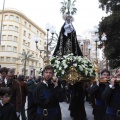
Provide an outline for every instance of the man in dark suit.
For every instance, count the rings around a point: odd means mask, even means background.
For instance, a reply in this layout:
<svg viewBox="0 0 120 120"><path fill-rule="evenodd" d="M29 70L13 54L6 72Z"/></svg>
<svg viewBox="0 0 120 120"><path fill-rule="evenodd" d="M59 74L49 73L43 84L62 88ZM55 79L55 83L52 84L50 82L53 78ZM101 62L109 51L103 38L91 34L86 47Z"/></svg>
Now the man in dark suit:
<svg viewBox="0 0 120 120"><path fill-rule="evenodd" d="M12 93L11 100L10 101L15 107L16 112L18 119L19 119L21 108L22 102L21 98L22 100L21 91L20 83L14 79L13 80L14 75L14 71L10 69L7 70L9 71L5 73L7 73L6 76L0 84L0 87L9 87L11 89Z"/></svg>

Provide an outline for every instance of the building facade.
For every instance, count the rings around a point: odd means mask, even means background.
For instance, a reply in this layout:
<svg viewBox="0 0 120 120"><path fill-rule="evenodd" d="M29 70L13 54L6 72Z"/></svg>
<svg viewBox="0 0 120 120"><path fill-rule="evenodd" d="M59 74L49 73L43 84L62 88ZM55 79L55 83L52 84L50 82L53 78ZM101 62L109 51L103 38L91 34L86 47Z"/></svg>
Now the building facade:
<svg viewBox="0 0 120 120"><path fill-rule="evenodd" d="M41 51L37 50L36 45L34 40L34 36L38 36L40 39L40 41L38 43L38 47L40 46L44 46L44 41L46 33L37 25L26 16L24 14L17 10L11 9L6 9L4 10L3 23L1 40L0 53L0 63L1 67L5 67L14 69L16 75L23 74L24 70L24 63L26 62L26 74L27 76L32 75L38 75L39 73L40 68L43 68L44 63L40 56L40 52ZM32 54L32 57L29 59L25 61L22 61L21 61L20 57L22 53L31 54ZM0 11L0 19L2 19L2 11ZM41 54L44 56L44 53Z"/></svg>

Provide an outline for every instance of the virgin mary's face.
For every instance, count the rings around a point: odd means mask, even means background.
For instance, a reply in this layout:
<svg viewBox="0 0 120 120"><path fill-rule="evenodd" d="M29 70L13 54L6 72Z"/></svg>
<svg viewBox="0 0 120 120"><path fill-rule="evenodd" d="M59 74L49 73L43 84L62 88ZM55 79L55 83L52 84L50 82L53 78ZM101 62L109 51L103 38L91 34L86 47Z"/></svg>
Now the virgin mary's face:
<svg viewBox="0 0 120 120"><path fill-rule="evenodd" d="M67 19L67 23L69 24L70 23L70 19Z"/></svg>

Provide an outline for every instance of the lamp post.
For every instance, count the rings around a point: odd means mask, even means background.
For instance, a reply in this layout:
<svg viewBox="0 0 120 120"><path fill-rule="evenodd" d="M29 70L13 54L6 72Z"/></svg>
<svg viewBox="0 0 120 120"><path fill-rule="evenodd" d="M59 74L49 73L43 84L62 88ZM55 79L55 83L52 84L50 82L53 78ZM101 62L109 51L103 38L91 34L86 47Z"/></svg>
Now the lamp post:
<svg viewBox="0 0 120 120"><path fill-rule="evenodd" d="M40 56L44 62L44 57L42 56L42 52L45 51L41 48L43 47L38 47L38 43L40 40L41 39L37 36L34 36L34 40L36 44L36 48L40 51Z"/></svg>
<svg viewBox="0 0 120 120"><path fill-rule="evenodd" d="M82 49L82 53L84 53L83 48L84 42L82 41L81 40L80 45Z"/></svg>
<svg viewBox="0 0 120 120"><path fill-rule="evenodd" d="M90 58L90 52L92 48L92 46L90 45L88 45L88 49L89 51L87 55L86 54L86 58L89 54L89 60Z"/></svg>
<svg viewBox="0 0 120 120"><path fill-rule="evenodd" d="M44 49L39 48L38 45L38 40L39 42L40 38L36 36L34 38L36 44L36 48L40 51L40 56L43 60L45 62L48 64L49 64L49 56L51 49L50 50L52 42L54 33L56 32L55 29L55 27L50 25L48 22L46 25L47 34L46 45L44 48ZM46 53L46 57L44 56L43 58L42 53L42 52ZM50 39L49 36L49 32L50 32L52 36Z"/></svg>
<svg viewBox="0 0 120 120"><path fill-rule="evenodd" d="M95 44L96 48L96 59L94 61L94 67L96 72L99 73L100 69L99 70L98 63L97 54L97 50L98 44L96 43L101 42L102 42L104 46L104 42L107 40L106 35L104 32L103 34L99 36L98 31L98 27L96 26L94 26L94 35L93 39L96 45Z"/></svg>
<svg viewBox="0 0 120 120"><path fill-rule="evenodd" d="M86 41L84 40L80 42L81 49L84 56L87 56L85 57L89 56L88 58L90 59L90 51L92 48L93 47L89 44L90 45L86 44ZM86 52L86 47L88 50L87 55Z"/></svg>
<svg viewBox="0 0 120 120"><path fill-rule="evenodd" d="M0 35L0 46L1 44L2 33L3 21L4 9L5 4L5 0L3 1L3 5L2 16L1 24Z"/></svg>
<svg viewBox="0 0 120 120"><path fill-rule="evenodd" d="M102 42L103 46L103 51L102 52L103 54L102 55L103 60L105 56L104 55L104 49L105 45L104 44L107 39L106 34L105 33L101 33L103 34L99 36L98 31L98 27L96 26L94 26L94 31L95 35L93 39L96 43L96 60L97 58L97 43L98 41ZM107 65L106 66L107 68Z"/></svg>

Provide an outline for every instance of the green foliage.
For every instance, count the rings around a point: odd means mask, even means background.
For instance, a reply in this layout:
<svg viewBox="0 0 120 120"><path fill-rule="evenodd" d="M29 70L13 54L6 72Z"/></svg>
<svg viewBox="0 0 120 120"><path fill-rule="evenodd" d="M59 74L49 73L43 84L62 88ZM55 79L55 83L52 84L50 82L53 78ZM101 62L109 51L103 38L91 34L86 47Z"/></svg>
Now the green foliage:
<svg viewBox="0 0 120 120"><path fill-rule="evenodd" d="M73 15L77 12L77 8L75 8L75 4L76 0L66 0L68 1L64 0L63 1L62 3L61 1L62 7L61 6L60 11L64 16L65 13Z"/></svg>
<svg viewBox="0 0 120 120"><path fill-rule="evenodd" d="M27 54L24 50L24 52L20 53L20 55L18 59L16 60L22 60L20 61L24 63L24 76L26 76L26 62L30 60L31 59L33 55L28 53L27 51Z"/></svg>
<svg viewBox="0 0 120 120"><path fill-rule="evenodd" d="M28 61L32 58L33 55L25 52L21 52L23 53L19 53L20 55L18 59L22 60L21 61L21 62Z"/></svg>
<svg viewBox="0 0 120 120"><path fill-rule="evenodd" d="M106 11L107 13L110 12L114 12L120 10L120 0L99 0L100 4L99 7Z"/></svg>
<svg viewBox="0 0 120 120"><path fill-rule="evenodd" d="M120 66L120 1L118 0L100 0L98 1L102 4L100 4L100 7L107 12L109 12L110 10L111 14L107 17L103 18L99 25L99 34L103 33L104 32L106 33L107 37L107 41L105 43L105 47L104 52L106 57L109 61L109 66L114 69L114 68L118 68L116 67Z"/></svg>

